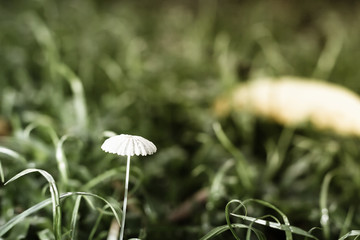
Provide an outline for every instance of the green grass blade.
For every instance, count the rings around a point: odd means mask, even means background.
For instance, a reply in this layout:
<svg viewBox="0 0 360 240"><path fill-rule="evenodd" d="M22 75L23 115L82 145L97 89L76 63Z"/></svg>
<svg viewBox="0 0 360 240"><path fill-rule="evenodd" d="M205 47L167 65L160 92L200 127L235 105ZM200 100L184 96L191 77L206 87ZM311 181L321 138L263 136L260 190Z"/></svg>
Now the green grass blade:
<svg viewBox="0 0 360 240"><path fill-rule="evenodd" d="M242 207L245 209L245 213L246 211L246 209L244 204L239 200L232 200L226 205L225 210L225 214L227 225L230 230L235 238L238 240L240 239L238 238L236 233L232 226L233 224L231 223L230 216L229 208L232 203L236 203L240 206L235 209L237 210Z"/></svg>
<svg viewBox="0 0 360 240"><path fill-rule="evenodd" d="M106 202L106 204L111 210L119 225L120 225L120 220L118 215L115 209L111 203L104 198L98 195L92 193L84 192L75 192L72 194L80 196L88 196L96 198L102 200L105 204Z"/></svg>
<svg viewBox="0 0 360 240"><path fill-rule="evenodd" d="M344 240L349 237L356 237L360 236L360 230L353 230L349 232L344 235L340 238L338 239L340 240Z"/></svg>
<svg viewBox="0 0 360 240"><path fill-rule="evenodd" d="M73 210L72 215L71 221L70 228L71 239L75 239L76 233L76 221L77 223L79 209L82 197L81 195L76 198L76 199Z"/></svg>
<svg viewBox="0 0 360 240"><path fill-rule="evenodd" d="M3 170L2 165L0 160L0 178L2 183L4 183L5 179Z"/></svg>
<svg viewBox="0 0 360 240"><path fill-rule="evenodd" d="M254 232L257 238L258 239L262 240L266 239L263 233L260 231L247 225L241 224L231 224L231 227L229 225L225 225L217 227L213 229L200 239L201 240L207 240L217 236L221 234L226 231L231 230L231 228L247 229Z"/></svg>
<svg viewBox="0 0 360 240"><path fill-rule="evenodd" d="M290 223L286 215L275 206L267 202L261 200L255 199L249 199L244 201L237 200L233 200L228 203L225 210L226 214L226 219L231 231L230 220L230 215L234 217L240 218L244 220L249 221L252 223L256 223L261 225L284 231L286 235L286 239L292 239L292 234L295 234L314 239L318 239L312 235L308 232L296 227L290 225ZM281 224L274 216L266 215L261 218L257 218L246 216L246 211L245 205L250 202L254 202L274 210L282 217L284 224ZM229 210L230 204L233 204L234 202L240 205L234 209L230 214ZM239 214L234 213L242 208L245 208L245 215ZM265 217L269 217L275 220L275 222L261 219ZM236 233L232 231L234 235Z"/></svg>
<svg viewBox="0 0 360 240"><path fill-rule="evenodd" d="M48 229L45 229L37 233L38 236L40 240L53 240L54 238L54 236L52 232Z"/></svg>
<svg viewBox="0 0 360 240"><path fill-rule="evenodd" d="M0 237L1 237L5 234L18 223L24 220L25 218L38 211L50 204L52 203L52 199L50 198L49 198L27 209L4 224L5 225L0 226ZM68 193L61 195L61 199L62 198L72 195L71 194Z"/></svg>
<svg viewBox="0 0 360 240"><path fill-rule="evenodd" d="M0 226L0 237L1 237L17 224L27 217L36 212L40 210L53 202L51 197L29 208L13 218L6 223L4 225ZM111 210L119 225L120 225L120 220L118 215L115 209L110 202L109 202L105 199L95 194L84 192L70 192L62 194L58 197L62 200L67 198L71 196L83 196L94 197L99 199L105 202L106 204ZM103 214L102 210L100 213Z"/></svg>
<svg viewBox="0 0 360 240"><path fill-rule="evenodd" d="M271 179L277 172L281 167L283 163L291 142L291 140L294 134L294 129L292 128L285 128L282 132L280 137L276 146L268 155L267 163L268 161L267 168L265 174L265 175L267 179Z"/></svg>
<svg viewBox="0 0 360 240"><path fill-rule="evenodd" d="M109 179L118 175L123 171L120 170L124 169L125 171L125 168L116 168L107 171L97 176L91 180L86 184L83 187L83 189L88 190L93 188L99 184L100 184Z"/></svg>
<svg viewBox="0 0 360 240"><path fill-rule="evenodd" d="M323 230L319 227L315 227L311 228L308 232L309 234L313 234L311 233L316 230L322 231ZM305 239L303 240L308 240L309 238L310 237L305 237Z"/></svg>
<svg viewBox="0 0 360 240"><path fill-rule="evenodd" d="M244 203L245 204L248 202L255 202L272 209L276 211L282 218L284 222L284 229L286 237L287 240L292 240L292 232L290 228L290 223L286 215L276 207L273 205L265 201L260 200L256 199L248 199L250 200L245 200Z"/></svg>
<svg viewBox="0 0 360 240"><path fill-rule="evenodd" d="M16 175L6 182L5 185L21 177L30 173L36 172L40 173L43 177L45 177L48 182L50 186L51 197L52 201L53 211L53 226L55 237L56 240L60 240L61 238L61 211L60 204L59 193L57 189L55 181L51 175L47 172L43 170L39 169L26 169Z"/></svg>
<svg viewBox="0 0 360 240"><path fill-rule="evenodd" d="M231 153L237 161L238 165L237 169L239 173L239 177L241 178L241 181L246 189L251 189L252 184L251 183L251 179L244 156L243 155L233 144L226 135L221 126L218 122L217 122L213 124L213 129L218 139L225 149Z"/></svg>
<svg viewBox="0 0 360 240"><path fill-rule="evenodd" d="M59 141L57 142L56 147L56 158L62 182L66 187L68 183L68 164L66 156L63 149L63 145L66 140L71 136L67 135L64 135L66 136L61 137Z"/></svg>
<svg viewBox="0 0 360 240"><path fill-rule="evenodd" d="M347 215L341 229L340 236L338 237L345 235L346 232L349 231L350 225L351 227L352 220L354 216L355 210L354 206L351 206L348 211Z"/></svg>
<svg viewBox="0 0 360 240"><path fill-rule="evenodd" d="M2 154L10 157L15 160L20 162L21 163L25 164L26 162L25 158L18 153L12 150L5 147L1 147L0 145L0 154Z"/></svg>
<svg viewBox="0 0 360 240"><path fill-rule="evenodd" d="M320 198L320 202L319 202L321 213L321 217L320 222L323 229L324 238L326 239L330 239L330 234L329 215L329 211L327 206L327 202L329 187L332 177L333 179L334 174L331 172L327 174L326 174L321 187Z"/></svg>
<svg viewBox="0 0 360 240"><path fill-rule="evenodd" d="M102 212L104 211L100 211L100 213L90 233L88 240L93 240L94 237L98 227L100 223L104 213Z"/></svg>
<svg viewBox="0 0 360 240"><path fill-rule="evenodd" d="M210 188L210 193L208 203L210 207L211 207L215 206L220 197L223 196L224 190L224 188L223 179L226 174L228 170L232 169L234 167L234 163L233 159L226 161L217 172L213 179L212 184Z"/></svg>
<svg viewBox="0 0 360 240"><path fill-rule="evenodd" d="M66 65L65 64L61 64L57 66L57 70L59 74L63 76L69 83L74 96L73 97L73 103L77 121L78 127L82 130L86 129L88 119L87 116L87 108L84 91L83 85L81 81L77 75Z"/></svg>
<svg viewBox="0 0 360 240"><path fill-rule="evenodd" d="M97 176L91 180L83 186L84 191L87 191L97 186L115 178L119 178L124 175L126 168L127 167L120 167L118 168L114 168L106 171ZM134 182L134 185L130 191L130 194L134 192L139 188L142 181L142 177L143 175L139 169L140 168L132 167L133 168L129 171L131 172L130 181Z"/></svg>
<svg viewBox="0 0 360 240"><path fill-rule="evenodd" d="M46 132L50 137L54 145L56 145L59 140L58 136L57 136L56 132L53 127L49 124L48 123L36 122L37 123L32 123L30 124L25 128L23 132L23 136L28 139L30 138L30 136L31 132L37 128L45 128L46 130Z"/></svg>
<svg viewBox="0 0 360 240"><path fill-rule="evenodd" d="M286 231L290 231L295 234L310 238L314 239L318 239L316 237L312 235L308 232L297 227L279 223L278 222L274 222L261 219L247 216L241 215L232 214L230 215L235 216L243 219L244 220L259 224L265 226L267 226L271 228Z"/></svg>

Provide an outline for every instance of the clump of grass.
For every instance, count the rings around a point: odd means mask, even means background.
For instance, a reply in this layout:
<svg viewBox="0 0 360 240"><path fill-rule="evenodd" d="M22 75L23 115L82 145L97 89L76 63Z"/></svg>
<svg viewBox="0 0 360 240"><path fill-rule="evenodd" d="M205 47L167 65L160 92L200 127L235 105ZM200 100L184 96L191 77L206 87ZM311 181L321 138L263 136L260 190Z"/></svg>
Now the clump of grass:
<svg viewBox="0 0 360 240"><path fill-rule="evenodd" d="M226 118L217 120L210 108L219 93L229 91L240 83L246 84L247 79L288 75L322 79L359 92L358 49L359 35L359 5L340 1L324 1L281 4L277 1L260 2L242 1L221 3L216 1L149 2L123 1L119 2L97 1L22 1L2 2L0 9L0 118L9 126L0 133L1 158L0 177L4 182L25 169L41 169L49 173L56 181L60 196L62 217L61 236L82 239L105 239L108 235L114 219L108 208L88 212L92 197L65 194L81 191L95 194L109 200L111 204L122 201L127 167L118 165L114 158L101 153L102 134L106 129L148 136L163 150L155 157L149 156L144 162L133 156L129 179L128 210L126 224L127 236L145 239L199 239L220 229L225 231L211 238L235 238L226 222L225 205L233 199L260 199L275 206L286 214L292 226L307 230L318 227L310 233L320 239L355 238L360 225L358 204L360 183L359 144L357 137L338 135L329 131L320 132L305 124L295 128L288 128L250 113L233 112ZM42 205L51 206L44 178L35 176L20 179L0 188L0 227L25 212L26 218L18 218L18 223L1 238L50 239L54 237L52 210ZM247 236L247 229L251 229L253 238L271 239L274 230L282 239L286 233L231 215L232 224L241 224L244 230L234 227L237 237ZM252 203L246 207L250 216L279 215L265 205ZM191 206L191 210L183 211L180 218L170 218L183 206ZM305 236L294 234L293 238L305 239ZM31 214L26 215L33 206L37 206ZM198 192L202 193L200 201L196 196ZM267 222L277 222L271 218L267 218ZM313 9L322 9L321 14Z"/></svg>
<svg viewBox="0 0 360 240"><path fill-rule="evenodd" d="M61 231L62 225L61 221L62 217L62 210L60 200L66 198L70 196L78 196L75 203L74 208L72 215L70 230L71 239L74 239L75 233L76 222L80 205L81 197L94 197L100 199L105 202L112 212L112 213L120 225L120 220L116 211L114 206L109 202L103 198L95 194L87 192L71 192L65 193L60 195L57 188L54 178L47 172L43 170L39 169L26 169L13 177L5 183L5 185L14 181L21 177L26 175L30 173L37 172L41 174L48 182L51 195L51 198L43 201L29 208L21 213L10 220L5 224L0 227L0 237L4 236L7 232L17 224L22 221L27 217L43 208L51 203L52 204L53 224L53 235L50 236L56 240L64 239ZM96 230L96 227L92 228Z"/></svg>

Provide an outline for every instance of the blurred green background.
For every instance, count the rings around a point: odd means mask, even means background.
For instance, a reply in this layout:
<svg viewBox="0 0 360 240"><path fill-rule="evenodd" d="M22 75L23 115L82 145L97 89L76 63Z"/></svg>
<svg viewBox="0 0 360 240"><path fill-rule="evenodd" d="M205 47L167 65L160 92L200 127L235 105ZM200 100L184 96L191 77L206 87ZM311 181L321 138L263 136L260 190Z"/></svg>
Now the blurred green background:
<svg viewBox="0 0 360 240"><path fill-rule="evenodd" d="M143 136L155 143L159 151L151 156L132 159L129 206L125 236L146 239L199 239L215 227L226 224L224 209L227 202L233 199L258 198L274 204L289 217L291 224L307 231L313 227L321 227L320 191L325 176L333 175L325 198L330 218L327 224L330 230L313 230L320 239L337 239L350 230L360 228L359 195L360 184L359 141L358 137L341 137L329 132L320 132L307 126L291 130L266 119L243 113L234 113L223 119L216 119L212 106L216 97L240 83L255 77L293 75L333 82L360 93L360 27L360 1L218 1L214 0L190 1L94 1L0 0L0 140L0 145L13 150L25 158L25 162L15 161L4 154L0 157L6 181L23 169L36 167L48 171L56 180L61 191L89 191L121 202L123 193L125 158L105 153L100 149L106 130ZM47 198L46 183L40 176L32 175L0 188L0 225L26 209ZM46 229L51 230L51 211L50 207L20 224L3 239L39 239L38 233ZM80 209L77 232L78 239L87 239L99 214L84 203ZM57 140L67 135L60 148L67 158L69 182L64 182L57 167ZM106 239L112 220L112 216L103 216L93 239ZM63 202L63 232L69 229L73 200ZM117 174L88 189L84 189L90 181L112 169L116 169ZM284 232L259 227L269 239L284 239ZM250 206L247 214L257 217L270 210L260 206ZM230 232L226 232L213 239L232 239ZM248 184L243 174L244 166L250 180ZM223 138L222 133L226 134L230 144Z"/></svg>

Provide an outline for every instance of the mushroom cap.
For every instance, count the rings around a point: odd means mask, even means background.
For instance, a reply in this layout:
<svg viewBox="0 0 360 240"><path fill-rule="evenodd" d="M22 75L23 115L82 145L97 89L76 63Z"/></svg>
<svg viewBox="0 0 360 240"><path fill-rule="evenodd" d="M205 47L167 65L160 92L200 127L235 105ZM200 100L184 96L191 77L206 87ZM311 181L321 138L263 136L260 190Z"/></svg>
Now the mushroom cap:
<svg viewBox="0 0 360 240"><path fill-rule="evenodd" d="M143 156L150 155L156 152L157 150L156 146L150 141L140 136L124 134L119 135L113 136L105 140L101 147L103 151L124 156L128 156L141 155Z"/></svg>

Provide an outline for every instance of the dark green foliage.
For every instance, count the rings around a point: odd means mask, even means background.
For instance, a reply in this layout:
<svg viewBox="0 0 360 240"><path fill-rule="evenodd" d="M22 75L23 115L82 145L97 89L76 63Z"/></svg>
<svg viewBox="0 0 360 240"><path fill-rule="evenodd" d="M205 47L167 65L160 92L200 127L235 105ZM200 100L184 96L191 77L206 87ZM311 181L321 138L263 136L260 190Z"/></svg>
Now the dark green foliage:
<svg viewBox="0 0 360 240"><path fill-rule="evenodd" d="M310 126L288 129L269 120L243 113L232 113L227 119L217 119L212 111L212 104L217 96L247 79L261 75L270 76L293 75L318 78L339 84L360 93L359 49L360 35L360 4L356 1L214 1L70 1L20 0L0 2L0 178L2 182L29 168L43 169L53 176L61 194L68 192L90 192L118 205L123 196L126 158L104 153L100 148L106 130L143 136L155 143L159 151L152 156L132 158L126 238L157 239L230 239L291 239L288 229L284 232L252 221L263 216L270 222L276 222L277 214L274 206L287 216L289 223L281 221L280 227L293 226L297 233L292 239L305 239L308 232L319 239L342 239L358 236L360 227L359 200L360 178L359 137L341 137L329 132L320 132ZM46 204L2 237L9 239L46 239L53 234L52 212L50 206L47 182L35 173L0 188L0 226L37 204ZM62 232L66 240L75 235L79 239L106 239L113 217L102 202L92 201L82 195L62 202ZM249 204L246 217L237 217L225 211L228 201L250 199L262 199L261 204ZM225 220L233 220L233 234Z"/></svg>

